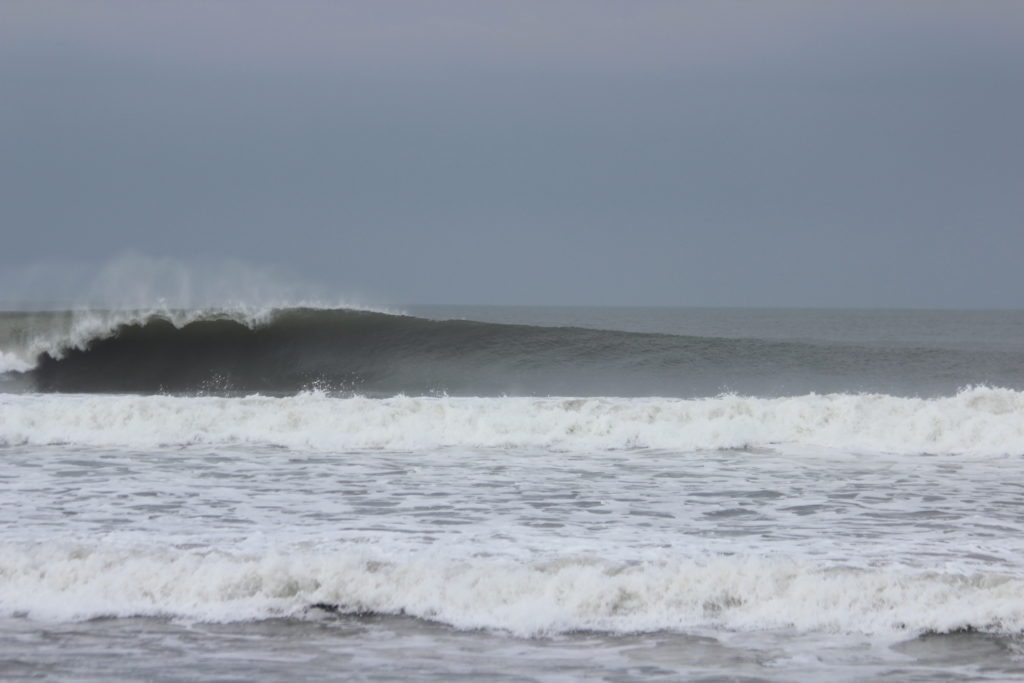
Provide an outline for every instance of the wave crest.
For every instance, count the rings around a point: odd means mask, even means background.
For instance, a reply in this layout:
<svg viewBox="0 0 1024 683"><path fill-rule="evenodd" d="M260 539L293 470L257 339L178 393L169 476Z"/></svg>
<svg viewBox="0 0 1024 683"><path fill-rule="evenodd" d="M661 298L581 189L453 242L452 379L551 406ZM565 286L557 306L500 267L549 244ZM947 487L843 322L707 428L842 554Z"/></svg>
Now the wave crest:
<svg viewBox="0 0 1024 683"><path fill-rule="evenodd" d="M314 386L338 393L373 395L551 396L712 396L726 391L771 396L839 392L941 395L973 383L1024 388L1024 365L1019 354L1007 352L969 352L946 349L884 348L757 339L732 339L575 328L484 323L465 320L435 320L358 309L251 309L241 308L194 311L148 311L70 314L46 334L21 334L17 343L4 343L0 328L0 360L30 392L110 392L243 395L252 392L286 396ZM0 325L10 327L13 319L5 313Z"/></svg>
<svg viewBox="0 0 1024 683"><path fill-rule="evenodd" d="M99 310L94 309L30 312L7 312L1 322L9 329L0 329L0 372L30 372L42 362L62 360L71 353L84 353L96 345L117 337L128 330L158 326L173 334L195 323L233 323L250 330L269 325L282 312L295 310L296 306L238 304L194 309L174 308L162 303L144 308ZM370 312L393 316L397 313L384 309L350 306L332 306L315 302L303 302L297 307L304 310Z"/></svg>

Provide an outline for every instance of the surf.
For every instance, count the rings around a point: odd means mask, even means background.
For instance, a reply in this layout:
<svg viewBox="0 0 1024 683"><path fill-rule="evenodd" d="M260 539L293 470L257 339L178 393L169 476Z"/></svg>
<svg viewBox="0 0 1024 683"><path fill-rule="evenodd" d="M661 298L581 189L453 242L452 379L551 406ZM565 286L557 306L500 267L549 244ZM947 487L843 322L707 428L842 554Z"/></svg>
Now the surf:
<svg viewBox="0 0 1024 683"><path fill-rule="evenodd" d="M838 449L846 452L991 456L1024 454L1024 391L975 386L948 397L925 399L873 394L838 394L767 398L726 395L701 399L590 397L565 398L499 397L335 397L319 391L288 397L214 397L0 394L0 446L62 446L129 449L191 447L285 448L331 453L367 450L430 451L451 448L535 450L549 452L659 449L683 453L711 449L772 449L785 451L801 447Z"/></svg>
<svg viewBox="0 0 1024 683"><path fill-rule="evenodd" d="M669 558L624 564L595 557L570 555L533 561L458 556L438 551L383 555L370 549L352 548L336 551L249 552L143 547L89 547L67 543L28 546L6 543L0 554L0 613L42 620L85 620L100 617L155 616L209 622L230 622L284 617L315 618L315 613L404 615L466 629L494 629L525 637L577 632L633 633L722 629L744 632L786 628L800 632L855 633L902 639L909 635L970 630L1007 634L1024 631L1024 610L1016 598L1024 589L1024 578L999 572L963 574L898 567L822 567L807 559L730 555Z"/></svg>
<svg viewBox="0 0 1024 683"><path fill-rule="evenodd" d="M726 338L645 332L424 318L377 310L345 308L240 308L220 309L0 314L0 390L77 393L117 393L239 396L251 393L284 396L310 390L364 396L665 396L694 399L728 392L766 396L800 395L804 393L869 392L899 395L944 395L967 385L987 384L1024 389L1024 370L1019 353L867 346L750 338Z"/></svg>

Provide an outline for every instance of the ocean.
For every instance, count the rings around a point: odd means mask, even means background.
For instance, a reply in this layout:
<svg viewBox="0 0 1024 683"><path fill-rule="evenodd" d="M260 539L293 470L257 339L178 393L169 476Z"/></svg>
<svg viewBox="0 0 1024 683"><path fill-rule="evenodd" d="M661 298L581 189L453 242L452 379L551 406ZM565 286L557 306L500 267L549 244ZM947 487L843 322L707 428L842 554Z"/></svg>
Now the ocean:
<svg viewBox="0 0 1024 683"><path fill-rule="evenodd" d="M1024 312L420 306L396 311L240 307L197 310L12 311L0 314L0 680L144 680L855 681L1024 680Z"/></svg>

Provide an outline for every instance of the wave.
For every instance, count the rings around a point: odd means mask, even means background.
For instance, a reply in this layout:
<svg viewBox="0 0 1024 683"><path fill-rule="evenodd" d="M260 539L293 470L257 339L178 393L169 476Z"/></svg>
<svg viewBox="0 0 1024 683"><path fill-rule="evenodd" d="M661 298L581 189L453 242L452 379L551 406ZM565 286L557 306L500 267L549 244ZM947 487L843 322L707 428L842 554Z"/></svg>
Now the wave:
<svg viewBox="0 0 1024 683"><path fill-rule="evenodd" d="M86 351L98 343L119 336L125 331L154 325L168 325L177 331L196 323L229 322L251 330L270 324L279 313L294 308L270 305L236 304L235 305L194 309L180 309L164 306L130 309L86 309L43 311L11 311L0 313L0 373L31 371L42 359L61 360L70 353ZM334 308L309 303L296 310L369 312L396 315L390 310L359 307Z"/></svg>
<svg viewBox="0 0 1024 683"><path fill-rule="evenodd" d="M214 447L279 447L324 452L378 449L423 451L449 447L583 451L618 449L660 449L683 452L710 449L812 446L860 453L1010 455L1024 454L1024 392L976 386L945 398L924 399L872 394L837 394L774 398L754 398L730 395L701 399L643 398L587 398L333 397L317 391L290 397L214 397L0 394L0 446L73 444L82 447L147 449L198 445Z"/></svg>
<svg viewBox="0 0 1024 683"><path fill-rule="evenodd" d="M1019 354L1007 352L966 352L947 349L877 348L750 339L730 339L575 328L498 324L459 320L434 320L367 310L290 308L96 313L52 318L48 333L26 333L8 313L0 323L21 331L0 344L0 360L9 387L39 392L110 392L238 395L255 392L282 396L317 387L334 393L487 396L708 396L730 391L761 396L793 395L810 392L875 392L908 395L943 395L973 383L1024 388L1024 367Z"/></svg>
<svg viewBox="0 0 1024 683"><path fill-rule="evenodd" d="M610 632L692 631L709 628L745 631L770 629L898 635L967 630L1017 634L1024 629L1024 578L1014 575L945 573L897 567L875 568L830 567L793 559L723 555L621 564L593 557L565 556L530 562L495 558L450 558L437 551L386 555L380 550L350 548L334 552L292 551L249 554L204 549L104 547L50 543L26 546L9 544L0 545L0 613L46 620L65 620L117 616L154 616L221 622L310 615L313 605L344 614L401 614L467 629L499 629L524 637L584 630Z"/></svg>

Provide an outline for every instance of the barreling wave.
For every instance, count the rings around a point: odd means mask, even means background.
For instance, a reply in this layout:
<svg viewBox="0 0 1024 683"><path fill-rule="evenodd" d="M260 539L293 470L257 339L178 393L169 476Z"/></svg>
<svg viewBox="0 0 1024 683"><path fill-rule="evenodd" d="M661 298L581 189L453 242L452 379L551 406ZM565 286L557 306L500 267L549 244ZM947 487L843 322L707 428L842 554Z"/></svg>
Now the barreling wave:
<svg viewBox="0 0 1024 683"><path fill-rule="evenodd" d="M754 398L730 395L701 399L641 398L585 398L335 397L315 392L289 397L211 397L0 394L0 446L70 445L85 447L141 449L188 446L233 447L281 447L308 451L337 452L372 449L427 451L450 447L576 451L649 448L683 452L711 449L821 447L859 453L1009 455L1024 455L1024 391L975 387L944 398L922 399L873 394L808 395L782 398Z"/></svg>
<svg viewBox="0 0 1024 683"><path fill-rule="evenodd" d="M459 320L434 320L367 310L292 308L288 309L94 314L71 318L54 333L26 335L0 352L9 385L13 377L22 390L49 392L109 392L237 395L256 392L282 396L317 387L330 392L369 395L560 396L707 396L729 391L753 395L776 396L815 392L881 392L906 395L946 395L965 385L984 384L1024 388L1024 368L1019 354L1000 352L970 353L948 349L881 348L752 339L732 339L558 327L498 324Z"/></svg>
<svg viewBox="0 0 1024 683"><path fill-rule="evenodd" d="M170 547L100 547L54 543L27 545L0 545L0 614L57 620L118 616L154 616L223 622L280 617L307 617L322 609L345 614L400 614L468 629L499 629L525 637L585 630L619 633L711 628L743 631L773 629L896 636L967 629L1012 634L1024 631L1024 577L999 573L947 573L897 567L869 568L822 566L805 560L736 555L670 559L624 564L593 557L564 556L535 561L447 556L437 551L385 555L353 546L332 552L290 549L286 552L247 553Z"/></svg>
<svg viewBox="0 0 1024 683"><path fill-rule="evenodd" d="M70 353L85 351L101 341L120 336L123 331L163 323L178 331L195 323L230 322L251 330L271 323L278 314L292 308L238 303L234 305L193 309L177 309L162 305L135 309L81 309L62 311L15 311L0 313L0 372L29 372L45 357L58 361ZM334 308L311 304L297 310L320 311L376 312L382 314L395 314L391 311L361 307Z"/></svg>

